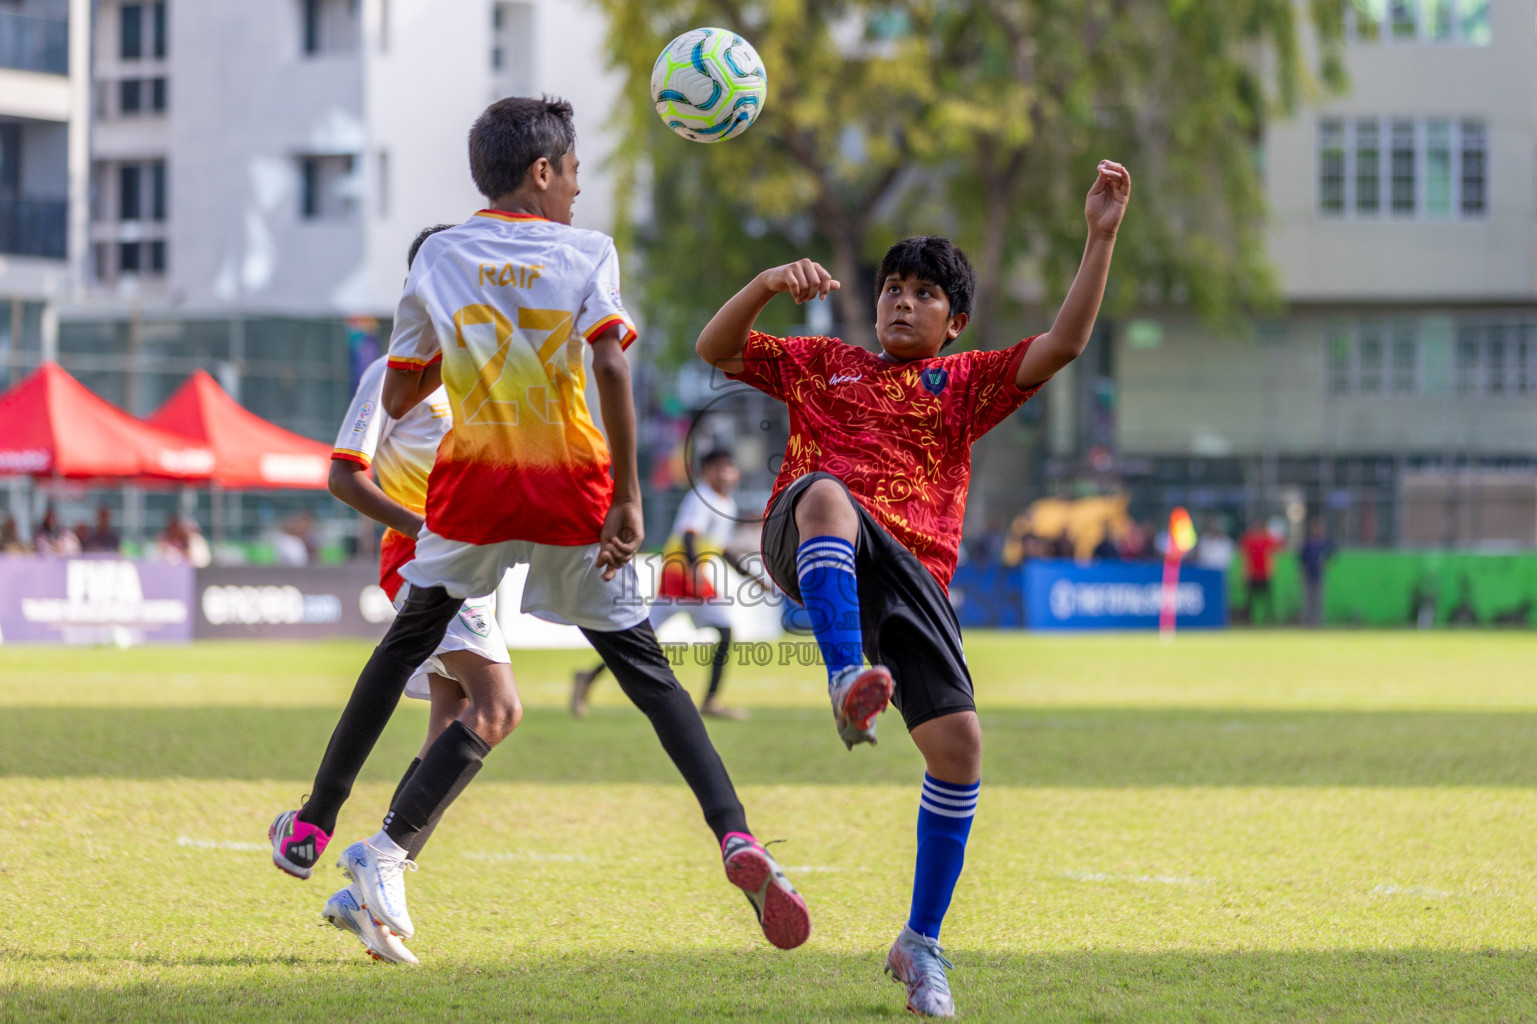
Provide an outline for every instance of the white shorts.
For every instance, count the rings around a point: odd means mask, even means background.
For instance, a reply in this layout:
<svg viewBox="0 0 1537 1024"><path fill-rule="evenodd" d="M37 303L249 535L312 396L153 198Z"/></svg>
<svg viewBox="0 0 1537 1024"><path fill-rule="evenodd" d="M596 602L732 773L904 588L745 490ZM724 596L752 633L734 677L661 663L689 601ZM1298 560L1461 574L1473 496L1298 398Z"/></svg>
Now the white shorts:
<svg viewBox="0 0 1537 1024"><path fill-rule="evenodd" d="M653 601L649 614L649 620L653 630L659 629L664 623L677 614L687 614L696 628L731 629L729 606L720 603L697 599L686 599L658 596Z"/></svg>
<svg viewBox="0 0 1537 1024"><path fill-rule="evenodd" d="M470 598L494 594L507 570L518 563L530 566L521 599L521 611L551 622L613 633L632 627L647 619L647 607L640 595L638 576L632 562L625 564L612 580L604 581L596 562L599 544L565 547L515 540L482 546L445 539L424 528L417 538L415 558L400 569L401 576L413 585L427 587L442 586L452 596Z"/></svg>
<svg viewBox="0 0 1537 1024"><path fill-rule="evenodd" d="M462 608L451 622L442 641L432 656L418 668L407 683L404 696L424 700L430 700L429 673L452 679L456 678L436 655L447 652L470 651L493 663L510 663L510 657L495 614L495 596L466 600ZM408 582L397 594L397 607L404 600L410 586Z"/></svg>

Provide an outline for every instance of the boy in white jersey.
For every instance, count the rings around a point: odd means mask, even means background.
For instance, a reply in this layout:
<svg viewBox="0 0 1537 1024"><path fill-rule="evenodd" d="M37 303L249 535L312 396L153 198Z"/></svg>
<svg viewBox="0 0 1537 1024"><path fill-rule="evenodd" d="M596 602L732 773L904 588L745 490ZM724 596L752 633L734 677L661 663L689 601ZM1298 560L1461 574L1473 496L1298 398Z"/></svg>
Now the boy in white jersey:
<svg viewBox="0 0 1537 1024"><path fill-rule="evenodd" d="M365 370L337 437L329 479L330 493L357 511L388 527L381 544L380 585L398 607L406 587L397 570L414 555L415 538L423 523L428 480L438 446L453 424L448 396L441 387L399 419L389 417L381 407L387 359L380 357ZM466 601L435 652L406 683L405 696L431 701L428 730L421 752L408 768L397 787L397 793L414 773L429 746L465 709L469 697L458 679L470 673L501 677L496 684L515 691L507 649L496 620L494 595ZM412 963L418 962L398 938L376 924L364 908L356 884L349 884L329 898L321 915L338 928L353 933L376 960ZM431 235L452 226L444 224L421 231L408 250L408 270L423 242ZM432 832L424 829L409 854L416 861Z"/></svg>
<svg viewBox="0 0 1537 1024"><path fill-rule="evenodd" d="M661 576L648 618L653 631L678 614L687 614L696 628L711 628L718 632L707 692L699 709L704 716L743 720L749 717L744 710L726 706L718 699L724 671L730 657L732 634L729 603L718 595L715 582L725 584L722 561L751 579L761 579L742 564L729 549L739 521L733 494L741 478L732 453L719 448L706 454L700 463L698 482L684 495L664 552ZM601 661L595 668L574 673L571 712L581 718L587 713L589 689L606 668Z"/></svg>
<svg viewBox="0 0 1537 1024"><path fill-rule="evenodd" d="M411 588L395 620L363 670L327 750L308 801L273 840L285 850L302 849L311 866L334 831L336 814L412 672L436 648L465 598L491 594L512 564L529 564L521 608L546 619L578 625L650 723L697 798L719 843L728 879L746 893L770 942L784 949L800 945L811 931L806 905L749 830L740 803L688 694L678 684L647 622L631 560L642 539L632 394L624 349L637 335L620 297L617 253L609 237L569 226L578 188L571 106L562 101L514 97L496 102L478 119L470 134L471 175L492 206L422 244L397 311L381 404L398 419L443 384L453 407L454 429L441 444L429 479L425 520L414 558L400 570ZM341 860L374 920L400 937L413 934L402 883L411 848L478 772L484 756L516 725L518 706L512 687L467 678L468 707L433 743L393 801L382 831L347 848ZM608 439L595 427L584 398L586 351L589 346Z"/></svg>

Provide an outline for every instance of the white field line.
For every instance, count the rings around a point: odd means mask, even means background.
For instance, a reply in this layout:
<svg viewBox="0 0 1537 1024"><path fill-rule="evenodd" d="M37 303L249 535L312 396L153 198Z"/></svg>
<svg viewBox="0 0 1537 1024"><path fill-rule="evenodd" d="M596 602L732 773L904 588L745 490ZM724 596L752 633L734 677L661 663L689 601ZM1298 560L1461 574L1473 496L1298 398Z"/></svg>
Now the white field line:
<svg viewBox="0 0 1537 1024"><path fill-rule="evenodd" d="M237 851L266 851L270 849L269 844L259 843L198 839L191 838L183 835L177 838L176 845L201 849L219 849Z"/></svg>
<svg viewBox="0 0 1537 1024"><path fill-rule="evenodd" d="M1186 886L1211 884L1212 880L1192 877L1157 875L1117 875L1098 872L1074 871L1063 871L1060 876L1073 881L1111 883L1126 882L1138 884L1154 884Z"/></svg>

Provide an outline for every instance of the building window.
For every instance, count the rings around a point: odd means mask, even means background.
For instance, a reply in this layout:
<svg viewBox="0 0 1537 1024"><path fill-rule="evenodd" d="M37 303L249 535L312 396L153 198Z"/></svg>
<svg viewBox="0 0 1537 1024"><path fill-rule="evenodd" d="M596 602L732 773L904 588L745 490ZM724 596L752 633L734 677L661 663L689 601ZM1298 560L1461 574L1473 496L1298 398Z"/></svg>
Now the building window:
<svg viewBox="0 0 1537 1024"><path fill-rule="evenodd" d="M1345 211L1345 170L1344 129L1343 122L1331 119L1319 122L1319 201L1320 211L1325 214L1339 214Z"/></svg>
<svg viewBox="0 0 1537 1024"><path fill-rule="evenodd" d="M167 11L165 2L157 2L152 5L152 20L153 56L157 59L164 59L167 55Z"/></svg>
<svg viewBox="0 0 1537 1024"><path fill-rule="evenodd" d="M1350 215L1357 218L1376 218L1385 208L1396 218L1477 218L1487 214L1487 131L1482 119L1390 119L1360 118L1347 121L1331 118L1319 121L1318 193L1320 214L1330 216Z"/></svg>
<svg viewBox="0 0 1537 1024"><path fill-rule="evenodd" d="M120 58L125 61L138 60L142 57L143 35L143 7L139 4L123 4L119 10L119 48Z"/></svg>
<svg viewBox="0 0 1537 1024"><path fill-rule="evenodd" d="M141 216L141 167L136 164L126 164L119 167L118 172L119 187L118 194L118 221L138 221Z"/></svg>
<svg viewBox="0 0 1537 1024"><path fill-rule="evenodd" d="M1357 122L1355 140L1355 207L1357 214L1365 216L1376 216L1381 210L1381 149L1378 123L1374 119Z"/></svg>
<svg viewBox="0 0 1537 1024"><path fill-rule="evenodd" d="M498 0L491 8L492 44L489 61L492 73L494 94L498 97L513 95L529 95L534 89L535 52L534 47L534 5L526 2L502 2Z"/></svg>
<svg viewBox="0 0 1537 1024"><path fill-rule="evenodd" d="M1449 387L1464 395L1537 398L1537 316L1497 314L1466 317L1455 323L1444 316L1403 317L1387 323L1374 319L1329 324L1325 336L1325 384L1329 394L1402 397L1445 392Z"/></svg>
<svg viewBox="0 0 1537 1024"><path fill-rule="evenodd" d="M118 273L123 274L137 274L140 270L140 243L134 242L125 242L118 245Z"/></svg>
<svg viewBox="0 0 1537 1024"><path fill-rule="evenodd" d="M1383 376L1383 331L1380 324L1368 323L1361 325L1358 330L1357 351L1357 363L1358 369L1357 390L1363 393L1373 394L1382 392Z"/></svg>
<svg viewBox="0 0 1537 1024"><path fill-rule="evenodd" d="M1395 323L1392 329L1390 355L1390 388L1394 394L1412 394L1418 392L1418 349L1414 321L1403 320Z"/></svg>
<svg viewBox="0 0 1537 1024"><path fill-rule="evenodd" d="M150 220L163 223L166 219L166 169L164 160L150 161L146 166L149 173L150 183Z"/></svg>
<svg viewBox="0 0 1537 1024"><path fill-rule="evenodd" d="M164 113L167 106L167 80L164 76L148 80L150 95L149 108L156 113Z"/></svg>
<svg viewBox="0 0 1537 1024"><path fill-rule="evenodd" d="M1452 172L1451 121L1436 119L1426 122L1425 177L1425 212L1431 217L1446 217L1452 213Z"/></svg>
<svg viewBox="0 0 1537 1024"><path fill-rule="evenodd" d="M300 185L300 215L303 220L340 220L349 217L354 206L355 182L353 178L354 158L350 155L325 155L299 157Z"/></svg>
<svg viewBox="0 0 1537 1024"><path fill-rule="evenodd" d="M359 5L358 0L300 0L302 51L307 56L356 52L360 30Z"/></svg>
<svg viewBox="0 0 1537 1024"><path fill-rule="evenodd" d="M1346 9L1346 29L1348 37L1359 43L1386 42L1404 44L1420 43L1459 44L1473 46L1488 46L1492 38L1490 23L1490 0L1351 0Z"/></svg>
<svg viewBox="0 0 1537 1024"><path fill-rule="evenodd" d="M118 82L118 91L119 101L118 106L119 114L125 116L141 113L142 108L142 82L138 79L125 79Z"/></svg>
<svg viewBox="0 0 1537 1024"><path fill-rule="evenodd" d="M158 240L147 243L149 255L149 271L154 274L164 274L166 270L166 241Z"/></svg>
<svg viewBox="0 0 1537 1024"><path fill-rule="evenodd" d="M1462 215L1470 217L1481 216L1486 212L1486 164L1487 160L1484 122L1472 119L1461 122L1461 161L1460 202Z"/></svg>
<svg viewBox="0 0 1537 1024"><path fill-rule="evenodd" d="M1390 169L1391 173L1390 192L1391 212L1397 215L1411 215L1415 212L1416 196L1416 173L1415 128L1414 121L1396 120L1391 123L1390 149Z"/></svg>

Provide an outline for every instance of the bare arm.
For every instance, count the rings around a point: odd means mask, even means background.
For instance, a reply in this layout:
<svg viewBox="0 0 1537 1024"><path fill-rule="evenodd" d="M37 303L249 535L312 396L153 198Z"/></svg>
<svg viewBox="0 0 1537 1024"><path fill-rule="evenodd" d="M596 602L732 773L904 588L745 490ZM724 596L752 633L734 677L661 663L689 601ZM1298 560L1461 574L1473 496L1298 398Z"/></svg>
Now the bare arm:
<svg viewBox="0 0 1537 1024"><path fill-rule="evenodd" d="M404 370L391 367L386 370L383 386L381 403L386 414L395 419L400 419L441 385L441 362L435 362L420 370Z"/></svg>
<svg viewBox="0 0 1537 1024"><path fill-rule="evenodd" d="M604 579L612 579L623 564L631 559L643 540L643 522L638 471L634 407L629 368L621 343L623 325L616 325L593 340L593 370L610 451L615 486L612 504L606 515L600 535L600 549L597 564L605 568Z"/></svg>
<svg viewBox="0 0 1537 1024"><path fill-rule="evenodd" d="M741 354L757 317L776 293L789 292L798 305L813 298L823 298L841 286L826 269L809 259L803 259L794 263L763 271L726 303L704 328L696 342L696 352L709 364L728 373L739 372L742 368Z"/></svg>
<svg viewBox="0 0 1537 1024"><path fill-rule="evenodd" d="M367 468L356 462L340 458L332 460L329 473L328 486L331 494L345 504L369 518L412 538L417 536L423 524L423 518L386 495L372 479Z"/></svg>
<svg viewBox="0 0 1537 1024"><path fill-rule="evenodd" d="M1043 382L1082 354L1086 347L1103 298L1117 232L1129 200L1130 175L1122 165L1103 160L1099 165L1097 178L1086 200L1086 218L1090 227L1080 268L1050 330L1036 338L1021 361L1016 377L1016 386L1026 388Z"/></svg>

